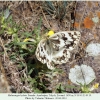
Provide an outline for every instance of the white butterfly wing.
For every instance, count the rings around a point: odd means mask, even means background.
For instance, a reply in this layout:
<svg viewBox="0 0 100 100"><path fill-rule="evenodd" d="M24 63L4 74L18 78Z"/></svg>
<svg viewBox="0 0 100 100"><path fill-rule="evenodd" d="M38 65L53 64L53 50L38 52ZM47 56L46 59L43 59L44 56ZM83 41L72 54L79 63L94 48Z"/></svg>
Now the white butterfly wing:
<svg viewBox="0 0 100 100"><path fill-rule="evenodd" d="M79 42L81 36L80 32L76 31L64 31L56 33L54 35L49 38L49 39L52 44L53 48L56 48L54 49L58 48L60 51L61 48L65 48L70 51L74 49L75 47Z"/></svg>
<svg viewBox="0 0 100 100"><path fill-rule="evenodd" d="M55 33L52 37L49 38L51 39L49 39L53 49L52 54L52 60L51 61L56 64L60 64L65 63L69 60L71 51L76 48L74 47L79 43L80 37L80 35L81 37L80 32L76 31L64 31L62 32Z"/></svg>
<svg viewBox="0 0 100 100"><path fill-rule="evenodd" d="M50 52L49 48L50 49L48 45L47 46L47 41L48 40L44 39L40 41L36 49L36 50L35 54L37 59L44 64L47 64L47 67L52 70L53 68L54 70L54 68L51 62Z"/></svg>
<svg viewBox="0 0 100 100"><path fill-rule="evenodd" d="M49 56L44 48L46 43L45 41L47 40L44 39L40 41L36 49L35 56L36 54L36 58L44 64L46 63L46 60L48 57Z"/></svg>
<svg viewBox="0 0 100 100"><path fill-rule="evenodd" d="M45 39L41 40L38 45L36 51L36 55L37 59L43 63L44 64L46 63L49 69L53 69L55 64L61 64L65 63L69 60L71 51L73 51L79 42L81 36L80 32L76 31L63 31L61 32L55 33L53 36L49 37L48 41L47 39Z"/></svg>

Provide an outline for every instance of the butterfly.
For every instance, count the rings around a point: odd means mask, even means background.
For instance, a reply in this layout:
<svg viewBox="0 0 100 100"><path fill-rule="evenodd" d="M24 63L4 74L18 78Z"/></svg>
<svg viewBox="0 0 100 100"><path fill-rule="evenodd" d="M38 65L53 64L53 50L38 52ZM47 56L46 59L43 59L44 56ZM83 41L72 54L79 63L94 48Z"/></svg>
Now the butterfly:
<svg viewBox="0 0 100 100"><path fill-rule="evenodd" d="M57 33L56 33L51 36L50 36L47 38L42 39L37 46L35 54L37 59L44 64L46 64L48 68L52 70L53 69L55 68L55 65L62 64L68 62L71 57L71 53L77 46L79 42L81 36L80 32L76 31L62 31Z"/></svg>

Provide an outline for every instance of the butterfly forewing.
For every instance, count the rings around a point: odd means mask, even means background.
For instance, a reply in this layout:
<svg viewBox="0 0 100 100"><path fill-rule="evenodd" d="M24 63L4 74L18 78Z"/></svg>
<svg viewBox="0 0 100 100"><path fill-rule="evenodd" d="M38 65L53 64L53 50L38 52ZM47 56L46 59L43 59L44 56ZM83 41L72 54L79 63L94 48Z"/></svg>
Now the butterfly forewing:
<svg viewBox="0 0 100 100"><path fill-rule="evenodd" d="M59 51L61 48L66 48L67 50L71 50L75 48L75 47L78 43L80 38L80 32L76 31L62 31L64 32L59 32L54 34L54 35L49 38L50 42L51 42L53 47L55 47L56 50L58 47Z"/></svg>

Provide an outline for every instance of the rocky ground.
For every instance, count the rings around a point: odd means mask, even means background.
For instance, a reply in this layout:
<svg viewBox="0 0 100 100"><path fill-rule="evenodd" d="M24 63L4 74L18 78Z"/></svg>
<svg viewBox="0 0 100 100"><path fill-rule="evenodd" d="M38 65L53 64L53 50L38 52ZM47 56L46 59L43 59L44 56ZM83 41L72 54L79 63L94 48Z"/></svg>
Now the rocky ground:
<svg viewBox="0 0 100 100"><path fill-rule="evenodd" d="M42 25L40 30L43 31L47 29L50 29L56 32L62 31L66 31L71 30L71 31L75 30L80 31L81 35L81 41L80 39L82 46L80 52L82 57L79 60L72 64L65 64L61 66L66 73L66 75L63 75L61 79L60 77L60 81L64 80L63 83L66 84L66 83L69 84L68 78L69 66L71 67L75 65L76 64L85 64L92 67L93 68L95 72L96 78L94 83L96 82L100 83L100 57L99 55L95 57L91 56L85 56L84 51L87 45L92 42L95 43L99 43L100 41L100 2L90 1L77 1L76 3L72 3L69 8L69 6L68 6L66 14L61 22L60 19L60 17L56 18L55 15L55 13L51 14L51 15L47 13L44 9L44 7L41 2L30 1L26 2L18 1L20 2L12 2L8 1L10 2L0 2L0 10L5 9L10 6L11 14L12 15L14 20L18 23L20 22L24 25L26 25L26 28L23 30L31 31L37 26L39 21L40 17L42 17ZM9 78L8 80L7 75L5 72L5 70L7 67L4 68L4 64L6 66L8 65L4 62L3 62L1 58L0 63L0 92L10 92L9 87ZM17 77L19 83L17 84L15 86L16 80L15 83L11 82L14 84L14 86L18 88L18 84L21 85L19 77L15 75L14 77L13 75L13 79ZM11 72L17 72L17 68L16 70L15 67L11 67L10 71L13 70L15 70ZM100 93L100 87L94 92L99 93ZM7 58L6 56L6 61L9 62L9 57ZM32 91L30 89L26 89L29 93L30 92ZM25 87L25 86L20 87L24 89L25 89ZM12 66L14 65L10 65L8 66ZM0 45L2 44L1 42ZM74 24L73 22L74 20ZM54 85L53 83L52 85ZM3 87L5 88L2 88Z"/></svg>

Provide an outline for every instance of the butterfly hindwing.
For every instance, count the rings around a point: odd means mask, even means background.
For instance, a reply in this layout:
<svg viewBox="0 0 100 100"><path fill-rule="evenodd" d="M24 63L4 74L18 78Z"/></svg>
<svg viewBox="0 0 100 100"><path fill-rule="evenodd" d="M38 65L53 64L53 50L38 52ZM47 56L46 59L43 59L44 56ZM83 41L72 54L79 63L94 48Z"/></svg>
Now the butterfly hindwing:
<svg viewBox="0 0 100 100"><path fill-rule="evenodd" d="M41 61L44 65L46 63L46 59L48 55L47 54L45 48L44 50L45 44L45 40L41 40L38 45L36 51L36 56L39 61Z"/></svg>

